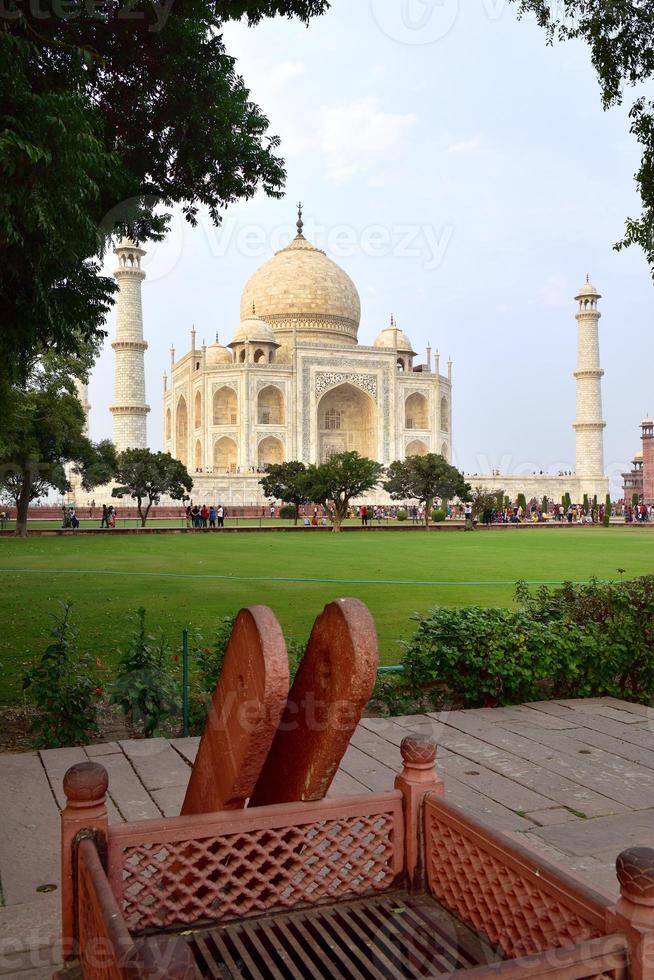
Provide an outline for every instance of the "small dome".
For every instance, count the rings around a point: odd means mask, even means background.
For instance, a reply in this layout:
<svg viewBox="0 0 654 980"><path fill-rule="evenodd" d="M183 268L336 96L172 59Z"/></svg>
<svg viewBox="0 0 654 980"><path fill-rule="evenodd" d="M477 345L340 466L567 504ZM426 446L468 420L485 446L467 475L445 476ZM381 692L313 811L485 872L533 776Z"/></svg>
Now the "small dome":
<svg viewBox="0 0 654 980"><path fill-rule="evenodd" d="M377 337L374 342L374 346L380 348L386 348L396 350L413 355L417 354L412 348L411 342L407 335L392 322L391 325L384 329Z"/></svg>
<svg viewBox="0 0 654 980"><path fill-rule="evenodd" d="M223 364L229 364L233 363L233 357L231 352L217 341L216 343L208 347L206 353L206 365L209 366Z"/></svg>
<svg viewBox="0 0 654 980"><path fill-rule="evenodd" d="M273 332L269 325L265 320L261 319L253 312L251 316L242 320L235 333L233 340L229 346L248 341L278 345Z"/></svg>
<svg viewBox="0 0 654 980"><path fill-rule="evenodd" d="M600 294L593 285L592 285L587 277L586 281L585 281L575 298L578 299L590 297L600 298Z"/></svg>
<svg viewBox="0 0 654 980"><path fill-rule="evenodd" d="M641 423L641 426L654 426L654 421L648 416L646 417L645 417Z"/></svg>
<svg viewBox="0 0 654 980"><path fill-rule="evenodd" d="M634 455L633 460L633 462L635 462L643 460L643 454L642 452L638 452Z"/></svg>

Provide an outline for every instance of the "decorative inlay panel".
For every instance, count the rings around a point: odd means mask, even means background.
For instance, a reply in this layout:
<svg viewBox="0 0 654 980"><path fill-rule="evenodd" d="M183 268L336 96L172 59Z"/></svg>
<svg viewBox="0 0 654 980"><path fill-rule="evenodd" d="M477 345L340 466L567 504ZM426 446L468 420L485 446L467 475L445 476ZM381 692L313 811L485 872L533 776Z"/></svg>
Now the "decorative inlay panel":
<svg viewBox="0 0 654 980"><path fill-rule="evenodd" d="M345 383L353 384L371 396L376 403L377 399L377 376L373 374L361 374L353 372L346 373L326 372L317 372L315 378L315 390L316 396L319 396L329 389Z"/></svg>

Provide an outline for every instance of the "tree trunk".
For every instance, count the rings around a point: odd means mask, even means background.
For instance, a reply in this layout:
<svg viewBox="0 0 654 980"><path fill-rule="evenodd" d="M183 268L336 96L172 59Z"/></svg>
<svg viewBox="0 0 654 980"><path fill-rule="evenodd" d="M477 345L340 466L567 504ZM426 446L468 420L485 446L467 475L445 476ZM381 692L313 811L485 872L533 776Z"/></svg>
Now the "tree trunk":
<svg viewBox="0 0 654 980"><path fill-rule="evenodd" d="M427 530L430 524L430 519L431 511L433 504L433 499L429 499L425 501L425 525Z"/></svg>
<svg viewBox="0 0 654 980"><path fill-rule="evenodd" d="M32 481L31 472L27 469L22 471L23 476L20 493L17 503L17 513L15 535L23 538L27 536L27 519Z"/></svg>
<svg viewBox="0 0 654 980"><path fill-rule="evenodd" d="M142 507L142 501L139 496L137 499L139 517L141 521L141 526L142 528L146 526L147 516L150 508L150 504L146 509L144 514Z"/></svg>

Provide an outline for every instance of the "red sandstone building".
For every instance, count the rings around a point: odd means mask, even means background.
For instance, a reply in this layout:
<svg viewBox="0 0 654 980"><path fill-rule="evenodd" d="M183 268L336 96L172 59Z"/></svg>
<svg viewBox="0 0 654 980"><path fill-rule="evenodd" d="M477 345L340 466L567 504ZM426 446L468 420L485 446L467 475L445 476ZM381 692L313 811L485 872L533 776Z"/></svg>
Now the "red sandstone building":
<svg viewBox="0 0 654 980"><path fill-rule="evenodd" d="M654 505L654 422L649 416L641 422L641 429L642 451L636 454L632 461L632 468L629 472L623 473L623 494L625 503L631 504L637 495L638 500L649 506Z"/></svg>

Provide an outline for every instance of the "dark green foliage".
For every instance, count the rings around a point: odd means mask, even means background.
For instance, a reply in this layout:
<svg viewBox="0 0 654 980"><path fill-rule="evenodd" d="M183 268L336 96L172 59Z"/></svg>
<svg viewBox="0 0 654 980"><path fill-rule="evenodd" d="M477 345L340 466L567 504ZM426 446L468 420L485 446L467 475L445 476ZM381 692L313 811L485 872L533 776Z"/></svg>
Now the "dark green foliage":
<svg viewBox="0 0 654 980"><path fill-rule="evenodd" d="M434 523L440 523L445 521L447 517L447 512L441 509L437 509L433 511L432 510L431 519Z"/></svg>
<svg viewBox="0 0 654 980"><path fill-rule="evenodd" d="M548 497L544 495L542 502L542 511L544 514L548 513L549 503Z"/></svg>
<svg viewBox="0 0 654 980"><path fill-rule="evenodd" d="M16 534L23 536L27 533L28 504L53 488L62 493L70 489L66 465L72 462L86 490L111 479L115 466L115 450L109 441L95 445L84 435L85 417L74 387L74 377L82 378L93 354L87 349L84 359L66 358L47 353L33 363L26 380L4 389L5 414L0 432L0 489L14 498L17 509Z"/></svg>
<svg viewBox="0 0 654 980"><path fill-rule="evenodd" d="M222 617L209 643L205 642L199 635L194 638L194 648L192 652L192 657L199 674L199 685L202 691L207 694L212 695L218 682L229 640L236 620L236 616L231 615Z"/></svg>
<svg viewBox="0 0 654 980"><path fill-rule="evenodd" d="M193 481L183 463L173 457L169 453L153 452L148 449L126 449L118 455L116 467L116 480L119 485L112 490L112 496L119 498L129 496L136 499L142 526L145 527L148 515L152 505L158 503L161 496L168 496L176 500L186 499L193 486Z"/></svg>
<svg viewBox="0 0 654 980"><path fill-rule="evenodd" d="M408 516L407 512L404 508L397 511L396 518L398 522L403 522L407 520Z"/></svg>
<svg viewBox="0 0 654 980"><path fill-rule="evenodd" d="M340 531L341 524L348 514L351 500L362 496L379 484L383 471L381 464L360 455L356 452L347 452L333 455L324 464L308 466L301 484L308 499L327 504L334 531Z"/></svg>
<svg viewBox="0 0 654 980"><path fill-rule="evenodd" d="M527 504L525 496L523 493L520 493L517 498L517 502L519 507L521 507L523 511L523 515L525 515L527 511Z"/></svg>
<svg viewBox="0 0 654 980"><path fill-rule="evenodd" d="M295 510L292 516L297 524L298 507L308 502L305 489L306 465L300 461L290 461L279 464L272 464L268 466L264 477L259 481L266 497L273 500L280 500L284 503L294 506Z"/></svg>
<svg viewBox="0 0 654 980"><path fill-rule="evenodd" d="M609 527L610 523L612 504L610 494L607 493L605 501L605 506L604 519L603 521L604 527Z"/></svg>
<svg viewBox="0 0 654 980"><path fill-rule="evenodd" d="M587 513L589 509L589 498L587 494L583 494L583 510Z"/></svg>
<svg viewBox="0 0 654 980"><path fill-rule="evenodd" d="M77 632L71 622L71 603L62 603L62 616L53 616L54 625L50 633L52 641L42 655L26 672L23 678L23 687L38 712L32 725L36 746L49 748L85 744L97 733L97 704L103 692L97 677L97 663L87 654L79 654L77 647Z"/></svg>
<svg viewBox="0 0 654 980"><path fill-rule="evenodd" d="M632 493L632 498L631 503L633 508L634 507L638 506L640 499L639 495L636 493Z"/></svg>
<svg viewBox="0 0 654 980"><path fill-rule="evenodd" d="M295 523L297 523L298 515L298 510L296 506L292 504L285 504L280 510L280 518L287 520L294 520Z"/></svg>
<svg viewBox="0 0 654 980"><path fill-rule="evenodd" d="M7 383L23 380L34 349L53 348L58 354L75 352L83 341L102 339L104 319L116 285L101 274L100 256L112 234L127 232L140 241L163 237L171 210L177 206L192 225L203 207L216 225L231 202L250 198L259 190L275 198L281 195L285 174L277 137L269 133L267 119L255 104L225 47L225 22L244 17L251 23L276 15L296 16L305 21L327 9L327 0L273 0L241 2L194 0L183 3L120 0L113 4L37 4L6 0L0 33L0 109L4 132L0 147L0 398Z"/></svg>
<svg viewBox="0 0 654 980"><path fill-rule="evenodd" d="M176 676L175 661L164 636L156 637L146 632L145 620L146 612L143 607L137 611L136 626L127 649L120 659L118 675L111 688L110 703L119 705L132 723L141 727L146 738L168 729L168 724L179 716L180 683Z"/></svg>
<svg viewBox="0 0 654 980"><path fill-rule="evenodd" d="M393 500L417 500L425 505L425 523L428 527L434 501L438 499L445 501L455 498L462 500L469 500L470 486L465 481L463 473L449 464L442 455L429 453L423 456L411 456L406 459L394 461L387 469L387 481L382 484Z"/></svg>
<svg viewBox="0 0 654 980"><path fill-rule="evenodd" d="M542 589L532 595L524 583L517 584L517 610L470 607L463 609L436 609L418 618L418 630L406 646L404 661L407 683L416 690L436 685L443 701L467 707L514 703L545 698L614 696L649 704L654 697L654 575L621 583L577 585L569 583L557 590Z"/></svg>

